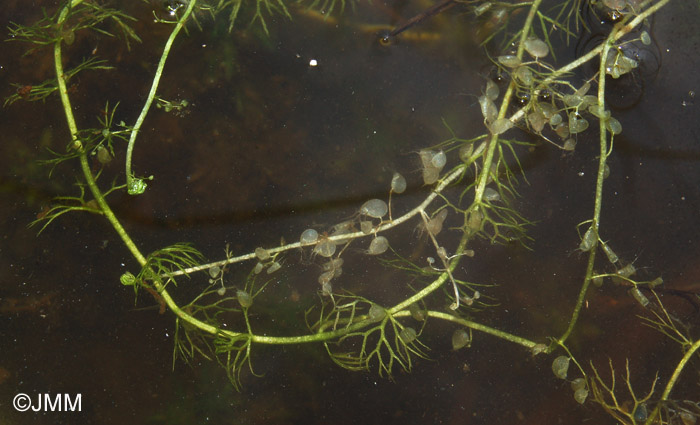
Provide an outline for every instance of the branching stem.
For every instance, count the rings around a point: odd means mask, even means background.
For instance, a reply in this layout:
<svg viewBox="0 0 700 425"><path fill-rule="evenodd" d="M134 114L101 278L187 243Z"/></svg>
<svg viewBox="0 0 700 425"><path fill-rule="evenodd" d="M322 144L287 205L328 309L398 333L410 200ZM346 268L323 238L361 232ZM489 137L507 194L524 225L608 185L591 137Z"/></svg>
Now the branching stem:
<svg viewBox="0 0 700 425"><path fill-rule="evenodd" d="M165 44L157 67L155 73L151 87L143 107L131 132L127 148L126 157L126 172L127 186L131 192L135 178L132 172L132 157L136 139L146 117L155 98L165 65L175 39L184 26L195 7L197 0L189 0L187 7L182 15L177 21L174 28Z"/></svg>

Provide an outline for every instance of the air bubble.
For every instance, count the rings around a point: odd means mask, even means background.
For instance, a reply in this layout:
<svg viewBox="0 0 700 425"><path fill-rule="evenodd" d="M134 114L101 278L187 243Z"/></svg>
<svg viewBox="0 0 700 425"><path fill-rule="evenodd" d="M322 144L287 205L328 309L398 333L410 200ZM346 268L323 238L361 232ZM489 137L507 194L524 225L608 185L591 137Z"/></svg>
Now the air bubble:
<svg viewBox="0 0 700 425"><path fill-rule="evenodd" d="M375 218L380 218L387 214L388 208L387 203L379 199L373 199L366 202L361 206L360 210L360 214Z"/></svg>

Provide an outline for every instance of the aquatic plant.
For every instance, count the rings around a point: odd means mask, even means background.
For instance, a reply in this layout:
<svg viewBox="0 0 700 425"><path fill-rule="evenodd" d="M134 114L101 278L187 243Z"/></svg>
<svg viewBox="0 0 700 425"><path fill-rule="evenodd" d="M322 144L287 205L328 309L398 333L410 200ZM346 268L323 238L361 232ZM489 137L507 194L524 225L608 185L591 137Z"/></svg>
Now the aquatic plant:
<svg viewBox="0 0 700 425"><path fill-rule="evenodd" d="M456 351L477 344L480 332L524 347L523 354L558 355L551 366L556 378L567 379L573 362L580 375L572 381L573 400L584 404L589 397L622 423L677 423L676 417L690 424L700 416L696 403L669 399L671 392L692 358L697 358L700 341L690 335L658 298L660 280L635 281L635 265L624 262L612 249L601 220L603 194L615 137L623 131L622 124L612 116L606 90L609 80L621 78L639 67L638 59L627 54L630 43L650 44L649 19L672 0L638 1L566 1L548 5L542 0L513 3L469 2L467 9L478 19L485 19L483 43L492 58L493 77L485 80L483 94L476 96L484 126L468 138L456 137L417 152L422 178L421 201L399 214L391 198L407 191L407 180L396 171L386 192L387 201L377 198L358 203L354 215L326 229L308 227L296 235L283 235L296 242L256 248L253 252L234 255L227 246L222 260L204 263L203 255L189 243L172 244L145 254L122 224L107 196L124 191L133 196L148 196L148 178L137 171L133 159L140 133L154 104L168 111L183 111L189 103L160 98L161 82L176 39L188 31L194 31L203 18L227 13L231 30L243 15L269 33L268 15L290 16L289 5L279 0L233 1L166 1L166 9L155 13L157 22L170 26L147 96L133 124L113 122L118 109L107 104L96 128L79 128L69 85L75 76L89 70L101 72L118 67L94 56L67 70L64 59L78 32L91 30L110 37L117 29L129 48L141 39L129 24L134 21L126 12L86 0L71 0L33 24L12 24L11 39L29 42L31 52L44 46L53 49L55 77L37 85L22 86L4 102L8 105L21 100L40 100L59 95L70 137L66 152L55 153L45 162L52 166L68 162L80 164L79 195L57 197L52 206L35 223L42 230L66 213L87 212L106 217L140 267L121 276L121 285L149 292L159 305L176 316L174 358L190 362L198 356L220 362L235 387L240 387L246 369L255 376L253 348L262 345L322 344L333 362L350 370L376 370L381 376L391 376L397 368L410 371L418 359L430 358L423 336L430 331L429 322L441 321L453 324L452 346ZM538 342L480 322L477 313L494 305L483 293L489 286L473 282L460 263L478 253L480 243L532 245L527 229L534 225L517 210L518 182L526 178L520 159L533 140L543 141L564 152L574 152L577 136L594 132L599 143L597 173L589 219L570 225L582 234L578 249L588 260L565 332L554 337L551 329L543 329ZM607 279L626 287L648 317L644 321L683 347L683 354L660 397L654 397L655 380L646 396L638 397L632 389L628 364L625 379L632 406L620 403L613 364L611 381L606 381L592 363L589 370L578 361L567 343L575 330L590 287ZM294 261L289 253L298 251L318 268L318 302L304 311L306 333L291 336L259 331L254 313L272 278ZM367 294L343 290L339 282L352 257L381 262L412 277L410 294L397 293L389 302L380 303ZM586 30L581 14L584 9L610 22L603 37L575 59L560 64L557 49ZM391 228L417 229L418 241L431 253L422 259L409 258L392 244ZM106 185L89 161L94 154L102 165L112 160L117 150L125 155L123 176ZM446 0L397 27L389 36L395 37L455 4ZM186 302L178 284L186 276L196 280L205 288ZM459 240L454 244L442 230L447 218L458 216ZM344 11L345 1L313 1L303 7ZM575 73L586 65L597 69L585 79Z"/></svg>

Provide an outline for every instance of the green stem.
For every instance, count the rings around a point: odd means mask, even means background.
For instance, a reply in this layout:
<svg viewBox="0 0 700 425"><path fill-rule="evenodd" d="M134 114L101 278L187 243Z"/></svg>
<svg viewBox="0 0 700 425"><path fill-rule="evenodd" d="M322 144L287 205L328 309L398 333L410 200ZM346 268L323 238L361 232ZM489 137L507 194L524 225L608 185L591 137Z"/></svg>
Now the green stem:
<svg viewBox="0 0 700 425"><path fill-rule="evenodd" d="M599 121L599 163L595 189L595 199L593 216L591 222L591 226L595 235L595 241L590 249L586 272L569 324L563 335L557 341L561 346L568 339L574 328L580 315L592 277L598 243L599 226L602 207L603 185L605 177L605 169L607 158L609 152L607 138L606 120L602 118ZM615 39L616 33L614 29L602 45L601 57L598 75L598 104L599 110L604 110L605 106L606 64L605 59Z"/></svg>
<svg viewBox="0 0 700 425"><path fill-rule="evenodd" d="M665 388L662 394L661 401L668 400L671 391L675 385L682 371L691 358L700 348L700 339L697 339L690 348L685 354L681 360L678 364Z"/></svg>
<svg viewBox="0 0 700 425"><path fill-rule="evenodd" d="M285 337L250 335L250 341L258 343L276 345L297 344L328 341L362 329L375 323L367 321L359 321L343 329L308 335ZM536 346L535 342L499 330L446 313L435 311L428 311L429 316L453 322L497 337L530 348ZM442 286L448 280L448 274L445 272L429 285L409 298L386 310L386 314L396 317L408 316L410 313L406 310L408 306L424 298ZM465 234L460 242L457 252L464 249L469 238ZM221 331L221 333L230 336L241 335L230 331ZM450 264L451 268L455 268L458 262L455 258Z"/></svg>
<svg viewBox="0 0 700 425"><path fill-rule="evenodd" d="M142 266L146 264L146 259L140 252L116 217L104 198L103 194L98 187L90 170L87 157L88 154L79 138L77 124L72 110L72 106L68 94L66 81L62 61L62 44L60 40L54 44L54 60L57 79L58 90L71 136L72 144L71 148L80 151L80 157L81 167L87 183L90 190L105 216L110 222L132 254ZM84 0L74 0L70 4L66 5L59 15L57 22L58 26L61 26L67 18L70 9L80 4Z"/></svg>
<svg viewBox="0 0 700 425"><path fill-rule="evenodd" d="M60 38L54 45L54 60L60 99L64 108L67 122L71 136L72 144L71 148L79 151L83 149L82 142L79 140L77 127L70 100L68 94L66 82L67 78L64 72L62 61L62 44ZM72 8L80 4L84 0L74 0L63 8L57 20L57 26L61 27L67 18L69 13Z"/></svg>
<svg viewBox="0 0 700 425"><path fill-rule="evenodd" d="M663 392L660 400L656 407L645 423L649 425L658 422L654 419L660 414L660 409L667 400L681 373L694 354L700 349L700 338L692 344L690 348L685 354L676 367Z"/></svg>
<svg viewBox="0 0 700 425"><path fill-rule="evenodd" d="M297 344L328 341L362 329L367 326L376 324L367 321L360 321L343 329L308 335L284 337L279 337L255 335L251 335L250 340L259 343L273 345L278 345ZM521 345L530 349L534 347L536 343L527 339L475 322L458 317L451 314L437 311L427 311L427 316L452 322L475 330L480 331L511 342ZM404 310L400 312L392 313L392 317L402 317L409 316L410 312ZM239 333L225 331L221 333L230 336L240 335ZM390 310L386 310L388 315Z"/></svg>
<svg viewBox="0 0 700 425"><path fill-rule="evenodd" d="M442 312L434 311L428 311L427 313L429 317L433 317L453 322L469 328L489 334L504 340L518 344L530 349L537 345L535 342L497 329L489 327L479 323L468 320Z"/></svg>
<svg viewBox="0 0 700 425"><path fill-rule="evenodd" d="M89 188L93 196L103 213L142 268L148 262L121 224L106 201L94 178L90 169L87 156L88 154L78 136L78 130L67 89L66 80L62 63L62 49L61 42L57 41L54 46L54 60L60 97L73 143L72 148L80 151L80 158L81 168ZM218 329L191 316L181 310L163 286L155 280L154 285L170 309L183 320L207 332L214 334L218 333ZM81 3L84 0L74 0L62 10L57 21L59 27L65 21L71 8ZM194 4L197 0L192 0L190 4Z"/></svg>
<svg viewBox="0 0 700 425"><path fill-rule="evenodd" d="M499 135L492 134L490 138L487 152L482 165L482 171L479 177L478 183L475 189L475 193L474 204L480 204L488 181L492 163L498 143ZM535 0L531 5L520 38L516 55L521 60L524 53L524 45L537 12L543 0ZM516 88L516 84L515 79L512 79L507 88L503 98L497 119L501 119L505 117L510 107L512 98Z"/></svg>
<svg viewBox="0 0 700 425"><path fill-rule="evenodd" d="M600 54L606 45L601 44L577 59L558 69L550 74L538 84L535 92L545 89L549 84L554 82L564 75L573 71L598 56L606 58ZM610 42L616 42L628 34L661 8L672 0L662 0L637 15L629 22L613 31L614 35ZM512 122L516 122L525 115L527 105L516 112L511 118Z"/></svg>
<svg viewBox="0 0 700 425"><path fill-rule="evenodd" d="M433 282L409 298L401 302L395 306L387 309L387 314L394 314L409 307L411 305L423 299L443 285L447 281L449 276L447 272L445 271ZM469 237L465 231L455 252L458 253L464 252L469 238ZM460 257L456 256L450 263L449 269L453 272L458 265Z"/></svg>
<svg viewBox="0 0 700 425"><path fill-rule="evenodd" d="M592 277L598 243L598 238L602 205L603 187L607 158L612 150L613 137L611 134L610 145L608 146L607 138L606 119L599 119L600 148L599 163L597 176L594 209L591 225L596 237L590 252L584 281L580 291L567 329L557 342L562 345L571 334L579 317ZM606 59L610 50L614 43L628 33L645 19L665 5L669 0L663 0L644 11L627 24L615 28L604 42L593 51L600 51L600 62L598 74L598 89L597 96L599 110L604 110L605 104L606 69Z"/></svg>
<svg viewBox="0 0 700 425"><path fill-rule="evenodd" d="M600 147L599 165L596 182L596 190L593 217L591 222L596 238L590 252L584 281L580 291L567 329L557 342L562 345L568 338L572 332L580 315L592 277L598 243L598 233L602 203L603 183L605 176L605 167L607 158L612 149L612 135L609 148L607 141L606 119L599 119ZM597 96L599 109L604 111L605 101L606 69L605 64L608 53L615 42L623 37L671 0L662 0L638 15L627 24L617 27L610 33L606 41L582 57L554 73L558 75L574 69L595 56L600 54L600 62L598 74L598 89ZM554 74L551 79L555 78Z"/></svg>
<svg viewBox="0 0 700 425"><path fill-rule="evenodd" d="M131 191L135 181L131 166L134 147L137 136L149 111L156 94L166 61L168 57L175 39L181 30L191 14L198 0L190 0L184 13L178 20L165 45L158 64L149 93L142 109L131 132L127 148L126 159L126 171L127 187L130 194L139 194Z"/></svg>

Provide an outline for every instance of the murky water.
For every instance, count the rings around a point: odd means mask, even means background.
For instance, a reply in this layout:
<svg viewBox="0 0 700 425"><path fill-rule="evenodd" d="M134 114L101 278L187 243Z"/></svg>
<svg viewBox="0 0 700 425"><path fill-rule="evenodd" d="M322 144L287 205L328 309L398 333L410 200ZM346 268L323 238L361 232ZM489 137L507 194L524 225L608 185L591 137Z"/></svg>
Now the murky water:
<svg viewBox="0 0 700 425"><path fill-rule="evenodd" d="M109 201L144 253L180 241L190 241L210 259L221 259L227 244L235 255L296 239L304 228L326 229L352 215L367 198L386 198L393 171L404 173L410 185L407 194L394 198L396 211L411 208L429 192L422 186L417 151L451 137L443 121L460 137L472 137L484 130L477 99L491 69L478 41L485 30L459 5L419 24L385 47L376 35L425 9L428 5L374 3L325 19L301 7L290 8L293 20L278 17L268 20L269 36L256 25L228 34L225 22L202 21L203 32L193 28L176 42L159 94L166 99L190 102L180 114L152 109L138 142L134 162L137 174L156 176L144 197L113 194ZM119 275L139 268L107 223L97 216L70 214L59 218L40 235L26 227L56 195L75 194L75 169L66 163L56 168L51 179L36 161L46 157L46 148L62 151L69 138L56 96L39 103L18 102L2 111L0 284L0 417L4 423L206 423L259 424L455 423L484 424L616 423L595 404L577 405L566 384L551 377L551 357L533 358L525 349L479 334L469 350L450 350L451 326L431 323L424 334L431 361L418 360L411 373L398 372L391 381L372 372L349 372L334 365L321 345L256 347L253 360L258 379L244 372L242 392L235 392L219 365L202 359L189 366L172 360L174 321L171 313L159 314L151 296L143 292L134 306L133 291L118 284ZM697 4L673 2L653 19L656 71L639 75L635 100L623 99L614 114L623 123L623 133L616 138L603 206L602 227L618 254L637 265L644 280L662 274L668 288L698 293L699 184L698 110L693 93L699 91ZM483 291L500 305L478 315L483 322L540 342L563 332L584 274L586 258L575 250L580 241L573 226L591 216L597 142L581 137L574 155L564 155L542 143L520 157L529 183L519 185L518 209L537 224L531 229L532 249L478 243L476 256L463 266L469 280L498 285ZM119 104L116 120L135 121L169 27L152 23L152 5L141 3L133 6L136 30L145 41L128 51L122 43L94 33L77 36L68 61L94 54L109 57L116 70L81 74L72 93L79 125L91 126L106 104ZM604 367L609 356L619 365L629 358L643 389L657 370L667 378L679 355L678 346L639 324L640 307L620 287L592 288L578 331L570 343L580 360ZM285 256L283 269L260 300L259 321L264 332L292 335L305 331L303 311L316 301L318 266L296 251ZM357 244L339 286L381 302L395 302L397 293L408 293L406 275L364 260ZM35 84L51 77L52 59L47 48L23 57L23 45L6 42L0 52L0 78L3 97L16 91L9 83ZM82 393L82 413L16 413L10 402L17 393ZM387 235L395 248L418 259L429 255L413 230L416 223ZM41 14L22 2L9 2L0 13L3 28L11 21L30 23ZM698 325L698 313L692 304L669 294L664 298L686 323ZM101 177L102 184L123 175L123 147ZM202 279L180 282L183 298L201 291ZM459 232L447 231L441 237L454 244ZM449 215L445 227L461 225L459 219ZM248 269L231 274L238 280Z"/></svg>

